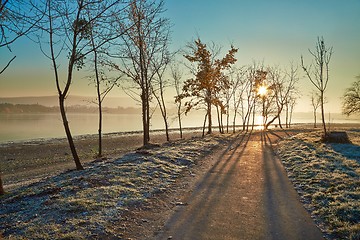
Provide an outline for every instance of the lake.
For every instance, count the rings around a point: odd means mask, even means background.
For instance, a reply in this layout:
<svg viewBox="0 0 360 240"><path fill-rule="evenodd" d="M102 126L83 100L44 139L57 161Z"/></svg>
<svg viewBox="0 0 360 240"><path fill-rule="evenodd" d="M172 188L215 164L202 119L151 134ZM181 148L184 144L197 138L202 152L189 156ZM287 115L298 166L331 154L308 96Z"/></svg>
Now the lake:
<svg viewBox="0 0 360 240"><path fill-rule="evenodd" d="M60 114L0 114L0 143L12 141L18 141L42 138L54 138L65 137L64 131ZM121 132L138 131L142 131L142 122L141 115L135 114L104 114L103 121L103 133ZM96 134L98 130L98 118L97 114L78 114L68 113L70 127L73 135ZM183 117L183 127L200 127L203 123L203 116L202 112L195 112L191 114ZM332 123L360 123L359 119L355 118L348 118L339 114L332 114L330 121ZM293 123L312 123L313 121L311 112L304 114L294 114ZM160 114L154 114L152 118L151 125L151 130L164 129L163 121ZM177 118L169 117L170 128L178 128ZM217 120L214 114L213 124L217 126ZM318 117L319 127L321 119ZM241 124L239 119L237 124Z"/></svg>
<svg viewBox="0 0 360 240"><path fill-rule="evenodd" d="M60 114L0 114L0 143L41 138L52 138L65 137L65 134ZM142 131L142 120L141 115L135 114L104 114L103 119L103 133L121 132L138 131ZM87 134L96 134L98 130L98 114L73 114L69 113L68 116L69 123L73 136ZM184 126L189 127L198 127L202 125L202 116L197 117L184 117L183 122ZM155 113L152 118L151 125L151 130L161 129L165 129L161 115ZM172 128L177 128L178 126L177 121L172 116L169 121Z"/></svg>

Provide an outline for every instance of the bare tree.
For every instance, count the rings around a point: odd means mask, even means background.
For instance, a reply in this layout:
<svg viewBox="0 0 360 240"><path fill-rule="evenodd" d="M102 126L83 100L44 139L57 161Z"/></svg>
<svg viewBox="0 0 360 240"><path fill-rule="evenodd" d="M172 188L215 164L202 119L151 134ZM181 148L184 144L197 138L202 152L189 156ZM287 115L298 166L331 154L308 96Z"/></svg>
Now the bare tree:
<svg viewBox="0 0 360 240"><path fill-rule="evenodd" d="M229 133L230 123L230 119L231 113L233 114L232 119L232 124L233 132L235 132L236 119L244 92L244 88L242 86L245 80L244 76L245 74L244 67L236 68L238 67L231 67L226 74L229 79L229 88L224 91L220 96L223 100L225 109L222 113L226 115L226 132ZM220 119L222 133L224 131L224 125Z"/></svg>
<svg viewBox="0 0 360 240"><path fill-rule="evenodd" d="M98 107L98 152L97 156L100 157L102 156L102 136L103 114L103 102L112 89L118 84L118 80L122 77L121 76L115 77L109 77L110 74L106 72L107 53L106 49L112 48L109 42L102 46L98 47L99 44L103 44L105 39L112 39L118 36L116 33L114 34L111 24L114 19L112 15L113 12L109 12L110 15L102 17L102 20L97 22L93 23L89 32L90 43L90 47L93 51L89 62L90 68L90 72L94 73L90 77L90 79L95 86L96 90L96 99L95 103ZM87 9L88 19L91 19L94 12ZM120 20L121 16L117 15L117 20Z"/></svg>
<svg viewBox="0 0 360 240"><path fill-rule="evenodd" d="M285 104L285 109L286 111L285 116L285 120L286 128L290 128L291 126L293 113L295 106L297 103L297 97L295 95L291 95L288 100Z"/></svg>
<svg viewBox="0 0 360 240"><path fill-rule="evenodd" d="M176 94L178 97L181 93L182 85L181 79L183 74L179 68L178 65L174 64L172 65L171 66L171 75L174 81L175 91L176 89ZM177 117L179 126L180 138L183 138L182 123L181 119L182 113L182 102L180 98L177 102L176 100L175 102L177 106Z"/></svg>
<svg viewBox="0 0 360 240"><path fill-rule="evenodd" d="M321 115L324 134L326 137L327 133L325 119L324 100L325 98L324 93L327 87L329 79L329 65L331 58L333 52L332 47L326 47L323 37L318 37L315 51L312 51L309 49L310 54L314 57L315 63L309 66L305 66L302 55L301 60L302 67L311 83L316 87L320 94L320 99Z"/></svg>
<svg viewBox="0 0 360 240"><path fill-rule="evenodd" d="M152 97L152 83L158 72L163 65L159 63L164 63L164 52L169 43L170 23L168 19L163 17L164 9L164 0L131 0L130 7L126 12L127 16L127 22L119 22L119 31L124 31L124 29L131 29L122 36L120 50L116 57L120 59L120 65L114 63L113 67L125 75L130 81L131 87L127 89L127 93L135 99L139 99L142 107L143 142L144 146L149 144L150 138L150 122L151 116L150 109L150 105Z"/></svg>
<svg viewBox="0 0 360 240"><path fill-rule="evenodd" d="M93 76L90 77L96 88L96 101L95 103L98 107L98 152L97 157L102 157L102 137L103 115L103 102L110 91L117 85L117 81L121 78L121 76L114 79L107 76L101 63L101 54L96 47L96 46L93 34L91 36L91 44L94 50L92 60L93 66L91 70L93 72Z"/></svg>
<svg viewBox="0 0 360 240"><path fill-rule="evenodd" d="M353 82L351 87L347 88L343 96L343 102L342 106L343 114L349 115L357 113L360 113L360 75L355 78L358 79L354 82Z"/></svg>
<svg viewBox="0 0 360 240"><path fill-rule="evenodd" d="M265 110L265 126L266 130L277 118L279 121L279 125L282 129L281 119L280 116L287 104L290 100L296 93L296 84L299 80L298 75L298 68L292 64L289 71L283 71L277 67L273 68L269 68L268 73L269 73L268 84L269 93L264 95L268 104Z"/></svg>
<svg viewBox="0 0 360 240"><path fill-rule="evenodd" d="M233 89L232 99L233 105L233 109L234 113L233 118L233 133L235 133L235 130L237 115L239 111L240 106L242 106L242 110L244 105L244 100L243 98L249 82L247 81L246 80L245 76L246 72L242 66L242 68L236 69L234 74L237 75L232 79L232 83L231 85ZM244 130L244 126L243 124L243 128Z"/></svg>
<svg viewBox="0 0 360 240"><path fill-rule="evenodd" d="M165 79L164 74L171 59L170 54L167 50L167 46L163 46L165 47L161 50L164 50L163 54L165 55L159 59L162 61L158 64L160 65L158 67L156 62L154 65L157 70L156 75L154 79L152 86L152 91L155 98L156 99L162 115L165 127L165 132L167 141L170 141L169 132L169 125L168 120L167 109L164 96L165 90L165 88L169 86L168 80Z"/></svg>
<svg viewBox="0 0 360 240"><path fill-rule="evenodd" d="M30 1L16 0L4 0L0 2L0 48L6 47L12 53L11 44L13 43L21 37L29 34L43 17L43 14L40 14L33 9ZM8 60L7 64L0 69L0 75L9 67L11 63L15 60L16 56L14 56Z"/></svg>
<svg viewBox="0 0 360 240"><path fill-rule="evenodd" d="M285 95L285 122L286 128L290 128L291 123L292 121L292 117L294 108L297 103L297 99L299 92L298 86L297 85L299 81L299 70L298 65L295 65L292 61L290 64L290 69L285 72L287 80L287 88L288 92Z"/></svg>
<svg viewBox="0 0 360 240"><path fill-rule="evenodd" d="M314 128L318 127L317 126L317 110L320 106L321 104L321 100L320 96L317 92L313 92L311 96L311 104L313 108L314 124Z"/></svg>
<svg viewBox="0 0 360 240"><path fill-rule="evenodd" d="M94 46L91 45L91 32L93 26L107 18L117 13L118 6L122 1L97 1L93 0L65 1L57 1L47 0L41 3L46 7L45 15L46 19L41 26L42 34L47 35L48 39L46 43L50 52L46 52L43 47L42 39L39 36L39 41L41 49L45 56L51 61L57 90L58 94L60 111L65 131L69 145L77 170L82 170L83 168L76 150L69 124L66 112L65 101L68 95L73 81L74 70L79 70L83 68L87 56L94 51ZM61 57L63 57L64 51L67 55L68 60L65 80L61 80L60 67ZM112 38L107 37L103 39L97 44L96 48L99 48L111 40L119 36L112 36Z"/></svg>
<svg viewBox="0 0 360 240"><path fill-rule="evenodd" d="M239 88L240 93L238 96L238 104L240 104L241 109L240 114L242 119L243 125L243 131L249 131L250 121L253 117L253 123L254 125L255 107L258 96L257 89L259 80L257 80L259 71L263 71L263 65L254 62L253 64L247 67L241 75L241 79L240 90ZM252 127L253 129L253 124Z"/></svg>
<svg viewBox="0 0 360 240"><path fill-rule="evenodd" d="M269 88L266 83L267 75L268 75L268 71L262 69L258 69L255 71L254 80L253 84L254 84L253 88L252 88L254 92L253 91L254 96L253 101L252 124L252 130L254 129L255 121L256 110L256 106L257 100L261 99L262 105L262 109L263 125L265 128L266 119L268 115L267 113L269 110L269 106L271 106L271 104L273 97L272 95L266 96L266 93Z"/></svg>

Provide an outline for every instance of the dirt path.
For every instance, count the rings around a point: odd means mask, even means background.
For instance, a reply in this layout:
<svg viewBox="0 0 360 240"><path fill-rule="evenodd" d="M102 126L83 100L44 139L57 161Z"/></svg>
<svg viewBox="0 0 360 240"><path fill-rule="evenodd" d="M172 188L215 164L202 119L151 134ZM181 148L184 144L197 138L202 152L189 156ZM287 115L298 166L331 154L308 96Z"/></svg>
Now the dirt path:
<svg viewBox="0 0 360 240"><path fill-rule="evenodd" d="M273 145L285 132L269 132L265 134L260 131L249 135L242 136L224 151L215 156L214 163L198 180L193 191L181 200L186 204L180 204L173 209L173 213L166 222L164 227L154 235L154 239L253 239L323 239L321 232L315 225L310 216L303 207L296 192L287 177L286 173L279 160L273 153Z"/></svg>

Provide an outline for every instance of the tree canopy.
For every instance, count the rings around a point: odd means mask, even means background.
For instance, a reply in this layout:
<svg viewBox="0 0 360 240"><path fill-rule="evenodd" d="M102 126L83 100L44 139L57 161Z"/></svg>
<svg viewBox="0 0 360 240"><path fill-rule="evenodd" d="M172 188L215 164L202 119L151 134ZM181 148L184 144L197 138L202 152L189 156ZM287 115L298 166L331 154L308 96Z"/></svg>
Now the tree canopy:
<svg viewBox="0 0 360 240"><path fill-rule="evenodd" d="M190 49L191 53L184 56L187 60L196 66L193 72L196 77L185 80L182 93L176 97L176 101L186 98L190 98L185 104L187 114L191 109L200 105L205 105L207 110L208 124L208 133L211 133L212 122L211 117L211 111L212 105L218 106L224 111L224 105L218 95L224 92L230 87L228 76L224 74L224 70L229 69L236 61L235 55L238 50L232 46L226 55L221 59L215 59L216 55L208 49L206 44L202 43L200 39L197 39L193 44L188 46Z"/></svg>
<svg viewBox="0 0 360 240"><path fill-rule="evenodd" d="M357 113L360 113L360 75L355 78L358 79L354 82L353 82L351 87L347 88L344 94L343 99L343 104L342 109L344 114L349 115Z"/></svg>

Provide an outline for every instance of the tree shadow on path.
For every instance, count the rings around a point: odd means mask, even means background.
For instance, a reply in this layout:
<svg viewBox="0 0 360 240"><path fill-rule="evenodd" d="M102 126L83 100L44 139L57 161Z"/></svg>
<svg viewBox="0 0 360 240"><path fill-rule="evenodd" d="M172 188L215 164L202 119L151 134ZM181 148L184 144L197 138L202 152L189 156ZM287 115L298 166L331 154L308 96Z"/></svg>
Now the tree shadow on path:
<svg viewBox="0 0 360 240"><path fill-rule="evenodd" d="M309 214L302 205L299 197L288 177L286 172L280 160L275 154L274 147L278 141L283 139L283 135L290 136L290 134L286 132L279 133L272 131L264 131L261 138L263 158L262 158L264 169L264 193L263 198L265 219L268 224L267 229L268 235L267 233L268 239L323 239L322 234L318 228L315 225Z"/></svg>
<svg viewBox="0 0 360 240"><path fill-rule="evenodd" d="M229 144L227 148L213 155L212 166L200 177L189 195L183 201L189 204L175 207L175 211L169 219L162 231L154 239L182 239L304 239L322 239L321 232L317 229L312 220L300 203L298 196L287 177L286 173L279 160L275 155L272 144L288 134L283 132L266 132L256 131L244 134L239 134L237 138Z"/></svg>
<svg viewBox="0 0 360 240"><path fill-rule="evenodd" d="M231 176L236 170L235 166L241 158L239 158L235 161L231 160L236 154L241 156L250 138L251 134L243 134L239 133L237 137L223 150L214 156L213 165L200 180L191 194L185 201L191 204L184 206L178 206L177 212L169 219L165 226L165 232L161 237L155 239L167 239L169 234L173 235L175 239L201 239L201 232L211 227L210 218L208 217L219 203L219 199L215 196L220 196L225 192L226 192L233 182L232 181ZM171 226L171 233L166 233L168 226ZM198 232L197 237L191 234L187 234L191 232ZM181 211L185 208L191 208L191 211ZM200 227L202 229L196 229Z"/></svg>

